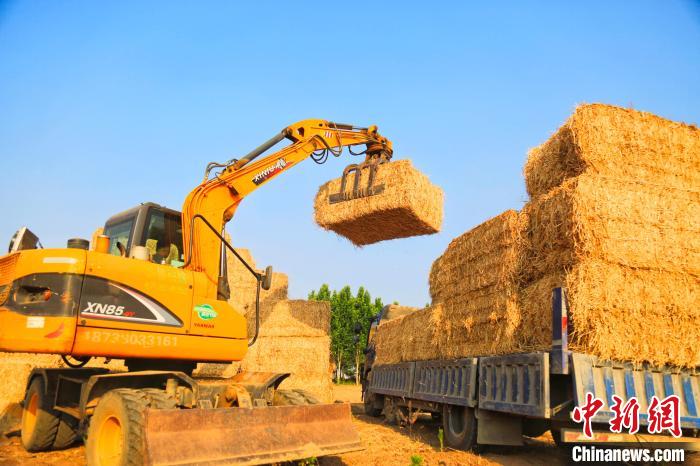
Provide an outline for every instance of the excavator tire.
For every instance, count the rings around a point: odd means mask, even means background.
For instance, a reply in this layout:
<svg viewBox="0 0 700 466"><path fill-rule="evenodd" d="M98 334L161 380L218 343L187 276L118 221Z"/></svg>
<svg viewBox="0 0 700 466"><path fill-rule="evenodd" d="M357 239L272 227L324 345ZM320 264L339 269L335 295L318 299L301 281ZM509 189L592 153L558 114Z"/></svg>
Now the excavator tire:
<svg viewBox="0 0 700 466"><path fill-rule="evenodd" d="M275 391L273 399L273 406L302 405L319 404L319 401L311 394L301 389L287 390L278 390Z"/></svg>
<svg viewBox="0 0 700 466"><path fill-rule="evenodd" d="M52 449L57 450L68 448L74 444L78 439L78 420L69 415L64 413L60 413L59 423L56 436L53 442Z"/></svg>
<svg viewBox="0 0 700 466"><path fill-rule="evenodd" d="M295 392L304 398L306 402L305 404L321 404L319 400L313 395L307 391L306 391L302 389L294 389L293 391Z"/></svg>
<svg viewBox="0 0 700 466"><path fill-rule="evenodd" d="M35 377L31 382L25 396L23 404L23 408L21 428L21 439L24 447L27 451L34 452L46 451L52 448L58 432L60 421L60 413L52 409L52 402L51 398L45 389L44 380L40 377Z"/></svg>
<svg viewBox="0 0 700 466"><path fill-rule="evenodd" d="M145 456L145 412L149 404L149 396L140 390L128 389L116 389L108 392L100 399L90 420L86 449L87 463L92 466L120 466L124 465L135 466L143 463Z"/></svg>
<svg viewBox="0 0 700 466"><path fill-rule="evenodd" d="M178 407L174 399L169 396L164 390L149 388L140 390L146 397L148 400L148 404L149 408L156 409L174 409Z"/></svg>

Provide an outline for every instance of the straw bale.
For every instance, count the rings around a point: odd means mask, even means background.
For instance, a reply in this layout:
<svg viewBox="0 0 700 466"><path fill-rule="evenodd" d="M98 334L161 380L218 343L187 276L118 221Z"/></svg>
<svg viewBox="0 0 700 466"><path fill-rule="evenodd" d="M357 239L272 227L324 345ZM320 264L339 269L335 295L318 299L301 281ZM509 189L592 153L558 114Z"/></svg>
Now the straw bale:
<svg viewBox="0 0 700 466"><path fill-rule="evenodd" d="M521 279L529 282L551 272L569 268L583 258L593 258L630 267L688 273L700 277L700 191L694 191L660 187L643 183L609 179L596 176L583 175L566 181L563 185L530 202L525 208L528 220L526 247L523 252L525 258Z"/></svg>
<svg viewBox="0 0 700 466"><path fill-rule="evenodd" d="M568 291L570 324L574 329L569 333L571 350L593 354L606 359L690 367L700 366L700 324L700 279L685 273L639 269L591 259L579 262L567 272L561 271L546 275L523 289L520 302L523 320L531 324L527 336L531 345L546 348L551 344L551 292L555 286L566 286Z"/></svg>
<svg viewBox="0 0 700 466"><path fill-rule="evenodd" d="M389 320L404 316L413 312L417 311L419 308L416 307L404 306L394 304L390 304L383 307L381 314L380 325L385 322Z"/></svg>
<svg viewBox="0 0 700 466"><path fill-rule="evenodd" d="M304 388L318 397L323 402L332 402L332 387L330 377L330 303L320 301L285 300L273 303L267 303L261 307L261 325L257 341L250 349L242 361L229 364L199 364L196 375L200 377L231 377L240 371L291 373L292 375L282 384L281 388ZM248 328L251 336L254 329Z"/></svg>
<svg viewBox="0 0 700 466"><path fill-rule="evenodd" d="M637 181L682 189L696 189L700 184L700 130L694 126L668 120L649 113L600 104L586 104L578 107L562 127L544 144L530 151L524 170L528 194L534 197L545 193L559 185L566 179L587 173Z"/></svg>
<svg viewBox="0 0 700 466"><path fill-rule="evenodd" d="M440 353L432 342L437 331L439 312L431 306L400 317L386 321L377 327L374 338L376 356L375 363L379 365L396 363L406 361L436 359Z"/></svg>
<svg viewBox="0 0 700 466"><path fill-rule="evenodd" d="M428 177L414 168L409 160L405 159L380 165L377 170L375 185L385 184L385 190L380 194L333 204L329 204L329 196L340 191L341 178L334 179L321 186L315 200L315 219L318 225L347 238L357 246L370 244L385 240L436 233L440 230L443 216L443 191L429 181ZM363 170L361 187L364 188L369 177L369 170ZM354 178L352 174L348 176L347 191L352 189Z"/></svg>
<svg viewBox="0 0 700 466"><path fill-rule="evenodd" d="M452 302L472 297L470 293L498 284L502 285L510 293L516 271L524 219L515 210L508 210L452 240L443 254L432 264L429 280L431 297L434 304L440 302Z"/></svg>
<svg viewBox="0 0 700 466"><path fill-rule="evenodd" d="M227 268L229 287L231 292L229 302L235 309L247 316L249 321L254 317L257 282L255 278L245 266L229 251L227 251ZM273 272L273 278L270 290L260 290L260 302L274 304L275 302L287 299L288 291L288 277L285 273ZM254 259L248 249L240 248L236 248L236 251L250 264L252 268L257 270Z"/></svg>
<svg viewBox="0 0 700 466"><path fill-rule="evenodd" d="M241 365L243 371L292 373L282 388L303 388L316 395L322 402L332 402L332 393L330 389L330 366L329 362L330 348L330 337L326 336L260 336L256 342L249 350Z"/></svg>

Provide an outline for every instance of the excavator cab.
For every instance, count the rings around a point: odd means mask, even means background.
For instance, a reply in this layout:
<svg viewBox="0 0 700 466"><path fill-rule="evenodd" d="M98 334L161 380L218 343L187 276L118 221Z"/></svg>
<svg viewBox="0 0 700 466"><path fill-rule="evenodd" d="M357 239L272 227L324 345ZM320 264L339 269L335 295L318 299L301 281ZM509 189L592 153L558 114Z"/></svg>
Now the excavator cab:
<svg viewBox="0 0 700 466"><path fill-rule="evenodd" d="M184 255L181 213L154 203L147 202L133 208L117 214L109 218L104 227L102 234L109 238L109 253L113 255L122 255L130 257L132 250L137 246L145 247L148 251L151 262L179 267L184 266Z"/></svg>

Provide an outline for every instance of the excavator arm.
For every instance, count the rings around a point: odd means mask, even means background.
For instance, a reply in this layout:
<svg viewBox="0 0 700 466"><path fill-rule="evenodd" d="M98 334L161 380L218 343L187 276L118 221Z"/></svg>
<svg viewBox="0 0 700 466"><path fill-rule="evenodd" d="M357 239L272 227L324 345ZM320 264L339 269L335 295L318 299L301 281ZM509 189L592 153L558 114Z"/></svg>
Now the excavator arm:
<svg viewBox="0 0 700 466"><path fill-rule="evenodd" d="M377 163L390 160L392 153L392 143L378 133L376 125L364 128L321 120L310 119L298 122L284 129L277 135L243 157L223 163L208 163L203 182L190 192L184 203L182 214L184 249L187 269L205 273L208 285L205 295L212 297L217 295L223 274L221 238L212 229L223 236L224 226L233 216L240 203L245 197L280 173L289 169L309 157L318 163L323 163L329 155L340 156L344 147L365 145L365 149L357 152L349 151L354 155L365 154L365 163ZM258 158L274 146L285 139L291 141L291 145Z"/></svg>

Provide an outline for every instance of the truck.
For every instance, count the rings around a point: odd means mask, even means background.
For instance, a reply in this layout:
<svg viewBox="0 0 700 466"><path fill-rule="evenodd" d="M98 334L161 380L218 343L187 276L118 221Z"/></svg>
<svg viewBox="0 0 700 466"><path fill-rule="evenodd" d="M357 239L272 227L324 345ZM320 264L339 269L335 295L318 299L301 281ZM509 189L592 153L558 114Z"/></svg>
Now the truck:
<svg viewBox="0 0 700 466"><path fill-rule="evenodd" d="M445 445L452 448L478 452L490 445L521 446L525 437L538 437L549 430L557 446L568 448L577 445L645 446L649 448L674 446L690 451L700 450L700 368L688 369L634 365L630 362L604 360L592 355L571 351L568 347L569 323L565 288L554 288L552 295L552 347L547 351L466 357L457 359L411 361L379 365L374 364L376 352L373 337L381 321L381 316L372 322L368 336L365 365L362 371L364 413L371 416L384 416L390 421L405 425L416 421L420 413L430 413L434 419L441 419ZM681 436L649 434L643 429L651 422L646 412L654 397L662 399L675 394L679 400ZM615 396L624 402L635 397L639 405L639 430L636 434L611 432L608 422L614 418ZM582 426L571 418L575 408L583 406L592 398L602 400L602 405L590 419L592 430L588 436L582 430Z"/></svg>

